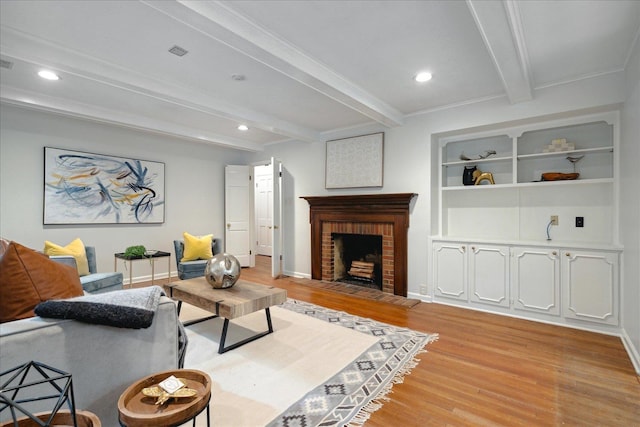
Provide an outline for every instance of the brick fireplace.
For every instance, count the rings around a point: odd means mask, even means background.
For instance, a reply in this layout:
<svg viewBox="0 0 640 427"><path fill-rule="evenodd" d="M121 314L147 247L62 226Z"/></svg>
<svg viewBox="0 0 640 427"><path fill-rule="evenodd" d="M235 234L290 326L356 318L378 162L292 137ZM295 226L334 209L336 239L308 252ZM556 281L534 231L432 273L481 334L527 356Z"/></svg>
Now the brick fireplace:
<svg viewBox="0 0 640 427"><path fill-rule="evenodd" d="M313 279L334 281L334 247L332 234L357 234L382 236L382 291L396 295L407 296L407 233L409 225L409 212L411 200L418 194L412 193L397 193L395 194L377 194L315 197L311 196L301 197L307 200L310 206L312 274Z"/></svg>

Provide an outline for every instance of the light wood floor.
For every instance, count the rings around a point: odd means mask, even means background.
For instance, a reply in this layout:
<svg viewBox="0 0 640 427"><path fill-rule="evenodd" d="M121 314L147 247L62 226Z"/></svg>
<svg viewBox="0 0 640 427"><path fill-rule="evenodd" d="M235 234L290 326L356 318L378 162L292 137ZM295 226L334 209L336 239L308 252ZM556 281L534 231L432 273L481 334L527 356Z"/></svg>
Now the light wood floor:
<svg viewBox="0 0 640 427"><path fill-rule="evenodd" d="M405 379L404 383L395 385L387 403L372 415L365 427L414 426L550 426L563 425L586 426L640 426L640 382L619 338L436 304L422 303L410 309L396 305L367 300L298 284L286 278L274 280L270 276L269 257L258 257L256 268L242 270L242 279L287 289L288 297L415 330L440 334L439 340L427 346L428 353L420 355L420 362Z"/></svg>

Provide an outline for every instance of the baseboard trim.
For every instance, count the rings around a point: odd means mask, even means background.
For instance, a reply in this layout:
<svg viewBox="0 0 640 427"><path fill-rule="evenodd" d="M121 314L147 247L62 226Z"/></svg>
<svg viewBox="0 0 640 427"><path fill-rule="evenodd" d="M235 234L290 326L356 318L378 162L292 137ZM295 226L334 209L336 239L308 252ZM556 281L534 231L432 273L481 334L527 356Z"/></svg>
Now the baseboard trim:
<svg viewBox="0 0 640 427"><path fill-rule="evenodd" d="M283 274L290 277L300 278L311 279L311 274L296 272L285 270L283 270Z"/></svg>
<svg viewBox="0 0 640 427"><path fill-rule="evenodd" d="M625 329L623 327L621 334L621 338L624 346L630 358L636 372L640 377L640 353L633 343L631 339L628 335Z"/></svg>
<svg viewBox="0 0 640 427"><path fill-rule="evenodd" d="M413 292L408 292L407 294L407 298L417 299L423 302L430 303L434 301L430 295L425 295Z"/></svg>

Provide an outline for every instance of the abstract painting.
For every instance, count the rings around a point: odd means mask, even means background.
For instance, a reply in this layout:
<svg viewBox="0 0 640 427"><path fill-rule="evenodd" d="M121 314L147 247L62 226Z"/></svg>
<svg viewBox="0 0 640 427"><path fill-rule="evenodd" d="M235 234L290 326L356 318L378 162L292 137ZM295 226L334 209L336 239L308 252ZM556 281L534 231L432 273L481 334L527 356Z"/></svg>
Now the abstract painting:
<svg viewBox="0 0 640 427"><path fill-rule="evenodd" d="M326 145L326 164L325 189L366 187L383 187L383 151L384 133L375 133L367 135L328 141Z"/></svg>
<svg viewBox="0 0 640 427"><path fill-rule="evenodd" d="M165 190L164 185L164 163L45 147L44 152L44 224L107 224L164 223Z"/></svg>

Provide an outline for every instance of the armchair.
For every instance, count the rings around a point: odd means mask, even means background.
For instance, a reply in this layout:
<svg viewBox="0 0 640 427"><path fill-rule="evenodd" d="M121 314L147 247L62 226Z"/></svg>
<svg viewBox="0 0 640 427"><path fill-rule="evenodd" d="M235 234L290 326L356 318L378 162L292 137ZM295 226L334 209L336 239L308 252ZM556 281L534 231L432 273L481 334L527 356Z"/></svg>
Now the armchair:
<svg viewBox="0 0 640 427"><path fill-rule="evenodd" d="M91 246L85 246L85 250L87 258L90 274L84 276L80 276L80 281L85 292L92 293L101 293L123 289L123 274L120 272L97 273L97 269L96 254L95 247ZM49 256L52 260L66 264L77 268L75 259L71 256L62 255L60 256Z"/></svg>
<svg viewBox="0 0 640 427"><path fill-rule="evenodd" d="M196 277L204 276L204 271L206 266L207 260L199 260L182 262L180 261L183 257L184 251L184 240L174 240L174 244L178 276L182 280L188 279ZM212 238L212 253L215 255L222 252L221 245L221 239L217 238Z"/></svg>

